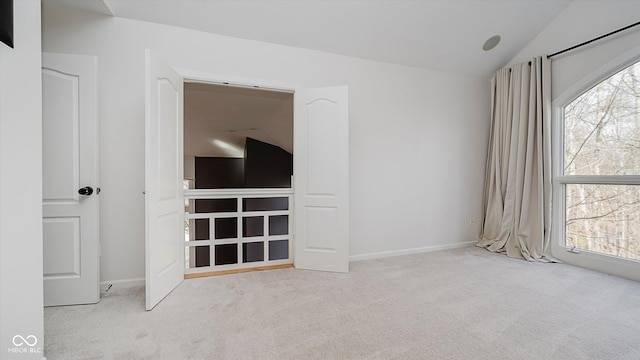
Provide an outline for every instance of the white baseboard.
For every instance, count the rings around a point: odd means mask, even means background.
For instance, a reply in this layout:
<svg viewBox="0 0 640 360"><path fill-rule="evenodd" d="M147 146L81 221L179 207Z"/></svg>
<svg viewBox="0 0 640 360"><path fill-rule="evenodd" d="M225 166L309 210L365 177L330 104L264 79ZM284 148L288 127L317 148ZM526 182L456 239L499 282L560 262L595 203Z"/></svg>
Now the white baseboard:
<svg viewBox="0 0 640 360"><path fill-rule="evenodd" d="M466 242L431 246L419 248L396 250L363 254L357 255L353 255L349 257L349 261L357 261L389 257L407 255L427 252L431 252L465 247L475 245L478 241L468 241Z"/></svg>
<svg viewBox="0 0 640 360"><path fill-rule="evenodd" d="M385 251L349 256L349 261L357 261L382 258L389 257L407 255L427 252L431 252L465 247L475 245L478 241L468 241L466 242L431 246L419 248ZM145 278L134 278L132 279L127 279L108 281L101 281L100 285L102 289L110 285L112 285L120 288L145 285Z"/></svg>
<svg viewBox="0 0 640 360"><path fill-rule="evenodd" d="M136 286L145 285L145 278L136 278L132 279L127 279L108 281L101 281L100 284L101 289L102 289L107 286L111 285L116 286L122 288Z"/></svg>

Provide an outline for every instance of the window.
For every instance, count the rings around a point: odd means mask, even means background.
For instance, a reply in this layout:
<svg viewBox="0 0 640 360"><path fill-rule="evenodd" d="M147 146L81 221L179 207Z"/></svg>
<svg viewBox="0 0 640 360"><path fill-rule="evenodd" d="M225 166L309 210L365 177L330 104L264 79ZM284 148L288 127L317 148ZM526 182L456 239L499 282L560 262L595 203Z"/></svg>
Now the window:
<svg viewBox="0 0 640 360"><path fill-rule="evenodd" d="M554 209L558 244L573 253L586 253L629 261L640 262L640 60L611 75L558 108L559 127L554 128L561 137L554 158L556 165Z"/></svg>

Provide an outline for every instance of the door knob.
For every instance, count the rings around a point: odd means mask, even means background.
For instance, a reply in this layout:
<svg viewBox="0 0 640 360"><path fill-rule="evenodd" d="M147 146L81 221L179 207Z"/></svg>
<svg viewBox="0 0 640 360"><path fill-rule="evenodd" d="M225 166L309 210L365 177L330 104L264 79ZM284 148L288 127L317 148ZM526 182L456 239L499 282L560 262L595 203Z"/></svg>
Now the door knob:
<svg viewBox="0 0 640 360"><path fill-rule="evenodd" d="M78 190L78 194L83 195L89 196L89 195L93 194L94 191L92 187L88 186L81 188Z"/></svg>

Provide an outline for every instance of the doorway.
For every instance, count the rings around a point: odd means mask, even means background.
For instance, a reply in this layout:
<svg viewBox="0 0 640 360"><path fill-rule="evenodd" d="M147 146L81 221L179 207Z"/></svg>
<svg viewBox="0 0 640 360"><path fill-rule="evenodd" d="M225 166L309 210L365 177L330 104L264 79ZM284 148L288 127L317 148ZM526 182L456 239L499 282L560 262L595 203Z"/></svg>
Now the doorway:
<svg viewBox="0 0 640 360"><path fill-rule="evenodd" d="M291 181L293 173L293 93L223 84L184 81L184 189L185 201L185 277L199 276L211 272L280 266L293 264L292 214L293 194Z"/></svg>
<svg viewBox="0 0 640 360"><path fill-rule="evenodd" d="M290 234L295 234L295 267L300 269L347 272L349 253L349 157L348 87L343 86L320 88L295 88L293 119L294 125L293 145L296 155L292 162L296 176L288 199L296 198L289 208L296 219L288 222ZM184 189L184 125L184 78L192 80L187 82L215 82L216 75L174 69L163 61L153 57L150 50L146 50L145 59L145 221L146 307L149 311L174 289L185 277L185 199L206 199L218 194L209 194L206 189ZM245 219L245 197L236 197L236 211L230 213L236 217L237 234L244 233ZM196 219L201 217L215 220L230 212L224 211L210 215L194 214L186 217ZM209 244L192 244L214 246L219 245L209 226ZM247 196L258 201L265 197L259 189ZM271 214L263 216L263 236L268 233L268 218ZM239 247L244 247L244 241L236 244L236 255ZM268 252L263 241L263 257ZM224 264L232 267L239 264ZM273 88L284 88L276 84ZM242 85L248 82L238 81ZM230 189L218 189L223 192Z"/></svg>

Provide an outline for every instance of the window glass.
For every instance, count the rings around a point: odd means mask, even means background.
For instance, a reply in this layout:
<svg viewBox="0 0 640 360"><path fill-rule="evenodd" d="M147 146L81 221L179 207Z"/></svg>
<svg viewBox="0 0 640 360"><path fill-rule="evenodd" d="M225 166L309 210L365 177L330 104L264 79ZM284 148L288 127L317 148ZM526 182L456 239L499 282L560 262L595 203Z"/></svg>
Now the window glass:
<svg viewBox="0 0 640 360"><path fill-rule="evenodd" d="M564 136L564 175L640 175L640 63L635 63L603 81L577 98L564 108L565 129Z"/></svg>
<svg viewBox="0 0 640 360"><path fill-rule="evenodd" d="M631 259L640 260L640 186L587 184L566 184L566 247L585 250Z"/></svg>

